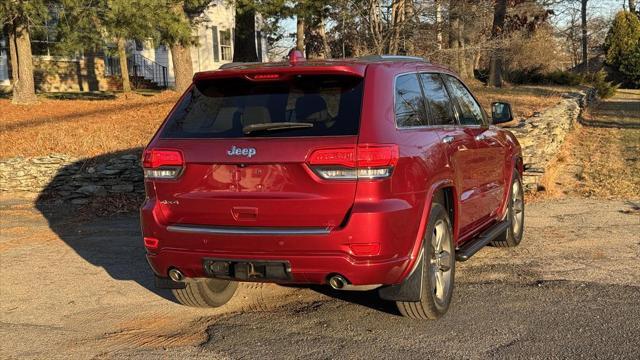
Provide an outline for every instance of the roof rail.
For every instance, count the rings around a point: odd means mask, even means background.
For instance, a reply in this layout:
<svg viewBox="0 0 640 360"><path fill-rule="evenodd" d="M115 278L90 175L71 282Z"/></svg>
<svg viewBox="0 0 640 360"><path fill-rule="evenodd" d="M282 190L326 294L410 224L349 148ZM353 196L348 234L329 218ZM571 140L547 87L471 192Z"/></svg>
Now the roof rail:
<svg viewBox="0 0 640 360"><path fill-rule="evenodd" d="M366 56L358 57L357 60L370 61L406 61L410 62L414 61L423 62L429 62L422 57L413 56L393 55L368 55Z"/></svg>

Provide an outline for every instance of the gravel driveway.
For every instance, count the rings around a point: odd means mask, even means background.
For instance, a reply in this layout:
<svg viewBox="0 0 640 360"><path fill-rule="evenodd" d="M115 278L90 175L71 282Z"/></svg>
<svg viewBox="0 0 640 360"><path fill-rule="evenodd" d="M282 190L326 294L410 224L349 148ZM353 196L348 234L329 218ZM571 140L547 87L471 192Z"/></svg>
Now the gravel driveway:
<svg viewBox="0 0 640 360"><path fill-rule="evenodd" d="M61 215L67 210L57 207L36 209L26 200L5 198L0 201L0 274L0 341L2 358L50 358L196 356L211 358L312 358L478 358L620 357L638 359L640 354L640 217L627 202L575 199L534 202L527 207L526 236L521 246L515 249L486 248L467 263L458 263L457 285L451 310L438 322L416 322L400 317L392 304L378 300L374 293L333 292L323 288L302 288L261 285L243 286L231 304L219 309L190 309L174 303L167 292L153 290L151 274L145 261L136 215L93 219Z"/></svg>

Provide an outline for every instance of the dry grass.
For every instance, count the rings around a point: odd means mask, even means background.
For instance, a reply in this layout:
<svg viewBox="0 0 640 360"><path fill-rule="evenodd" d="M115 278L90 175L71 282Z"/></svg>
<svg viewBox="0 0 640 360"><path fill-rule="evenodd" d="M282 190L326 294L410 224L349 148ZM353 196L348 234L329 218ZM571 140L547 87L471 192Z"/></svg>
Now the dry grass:
<svg viewBox="0 0 640 360"><path fill-rule="evenodd" d="M497 88L488 88L477 82L471 82L470 86L489 115L491 112L491 103L497 101L509 102L512 106L515 118L528 117L532 116L536 112L556 104L562 99L562 93L576 90L575 88L547 86L543 87L539 86L526 86Z"/></svg>
<svg viewBox="0 0 640 360"><path fill-rule="evenodd" d="M640 128L631 128L631 124L640 127L640 91L622 91L613 98L601 102L591 111L589 123L596 126L583 126L577 125L573 132L569 134L554 164L551 165L545 174L545 186L551 196L577 195L640 201ZM597 126L608 126L612 124L621 124L620 128L605 128ZM625 111L632 108L639 110L631 112Z"/></svg>
<svg viewBox="0 0 640 360"><path fill-rule="evenodd" d="M180 95L174 92L167 91L151 96L144 96L139 94L121 95L114 99L90 100L69 99L65 100L42 99L39 104L31 106L19 106L11 104L8 99L0 99L0 158L19 156L38 156L59 153L82 157L91 157L145 146ZM555 104L560 100L561 88L517 87L498 89L489 89L477 84L473 84L474 91L488 111L491 101L511 101L516 117L531 116L534 112Z"/></svg>
<svg viewBox="0 0 640 360"><path fill-rule="evenodd" d="M89 157L143 146L147 143L177 99L178 93L167 91L153 96L145 96L138 94L120 95L116 99L104 100L56 100L42 99L39 104L31 106L23 106L13 105L8 99L0 99L0 158L19 156L39 156L54 153L60 153L82 157Z"/></svg>
<svg viewBox="0 0 640 360"><path fill-rule="evenodd" d="M581 126L568 136L558 159L545 176L545 186L551 196L576 195L611 199L638 200L640 192L640 159L637 155L640 151L640 129L597 128Z"/></svg>

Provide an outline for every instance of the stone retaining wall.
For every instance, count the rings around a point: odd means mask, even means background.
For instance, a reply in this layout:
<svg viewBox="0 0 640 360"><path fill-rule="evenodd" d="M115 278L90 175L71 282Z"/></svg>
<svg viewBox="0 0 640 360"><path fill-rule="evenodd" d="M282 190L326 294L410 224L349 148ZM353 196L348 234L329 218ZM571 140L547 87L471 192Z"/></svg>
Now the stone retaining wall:
<svg viewBox="0 0 640 360"><path fill-rule="evenodd" d="M24 158L13 158L5 160L0 160L0 193L10 192L14 193L18 192L36 195L41 194L58 202L68 202L79 205L89 203L92 197L104 197L115 194L144 194L143 176L139 154L123 154L103 161L97 160L86 160L76 159L68 156L55 154L46 157Z"/></svg>
<svg viewBox="0 0 640 360"><path fill-rule="evenodd" d="M125 194L141 196L144 191L142 171L140 165L140 156L139 152L84 160L62 155L55 155L31 158L13 158L0 160L0 194L17 193L37 195L42 194L57 202L77 204L87 204L95 197L104 197L115 194ZM530 118L521 120L517 125L508 127L518 138L522 146L525 166L524 181L526 189L530 191L541 190L540 181L548 164L557 154L567 133L580 116L581 108L587 105L593 98L593 93L568 93L565 99L558 104L539 113Z"/></svg>
<svg viewBox="0 0 640 360"><path fill-rule="evenodd" d="M595 91L589 90L584 92L576 92L565 94L565 98L560 103L534 115L530 118L521 120L517 126L506 127L516 135L522 147L525 170L523 177L524 186L527 191L534 191L543 190L541 180L550 161L556 157L567 133L579 119L583 108L587 107L595 98Z"/></svg>

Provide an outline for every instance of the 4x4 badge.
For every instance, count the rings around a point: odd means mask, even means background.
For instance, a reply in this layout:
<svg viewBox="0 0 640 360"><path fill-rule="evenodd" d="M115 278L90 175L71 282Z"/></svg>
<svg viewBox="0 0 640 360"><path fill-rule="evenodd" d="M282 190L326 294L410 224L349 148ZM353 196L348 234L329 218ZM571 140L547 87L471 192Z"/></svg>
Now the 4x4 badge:
<svg viewBox="0 0 640 360"><path fill-rule="evenodd" d="M227 155L232 156L245 156L249 158L250 158L256 154L256 149L251 147L252 148L242 148L236 147L236 145L232 146L230 150L227 151Z"/></svg>

